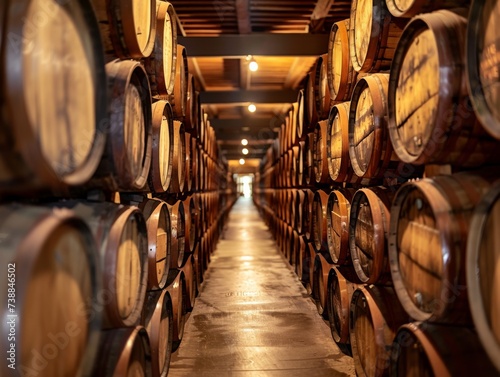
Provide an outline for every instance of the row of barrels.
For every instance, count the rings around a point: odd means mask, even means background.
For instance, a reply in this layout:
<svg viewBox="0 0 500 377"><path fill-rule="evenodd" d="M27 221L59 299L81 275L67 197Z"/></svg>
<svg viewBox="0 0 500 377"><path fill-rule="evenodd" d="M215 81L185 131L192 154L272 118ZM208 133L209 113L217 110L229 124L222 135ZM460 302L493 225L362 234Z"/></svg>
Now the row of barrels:
<svg viewBox="0 0 500 377"><path fill-rule="evenodd" d="M333 339L346 354L353 354L358 375L406 375L431 371L436 375L454 375L458 371L485 364L485 375L497 375L500 371L497 357L500 351L500 336L496 324L499 307L498 254L494 245L496 213L500 197L498 171L485 171L430 178L407 183L398 189L378 187L358 189L338 189L331 191L257 189L255 201L277 241L279 248L315 301L320 314L330 322ZM472 341L460 349L452 348L445 343L455 338L448 335L454 332ZM422 352L414 353L413 348L417 348ZM464 359L460 355L471 355Z"/></svg>
<svg viewBox="0 0 500 377"><path fill-rule="evenodd" d="M0 243L0 260L4 270L1 274L1 298L6 307L2 319L12 325L2 327L1 349L12 361L2 364L2 375L11 375L10 364L19 372L36 371L38 376L113 376L134 375L167 376L170 355L181 343L187 314L192 310L213 250L231 207L236 198L234 192L194 194L184 200L170 201L147 198L122 198L128 204L82 201L61 201L40 206L13 204L0 207L0 231L7 236Z"/></svg>
<svg viewBox="0 0 500 377"><path fill-rule="evenodd" d="M70 197L82 197L88 190L171 193L217 190L218 179L224 180L227 167L220 159L214 131L206 115L202 113L195 81L189 72L186 49L177 43L176 16L171 4L162 0L132 1L121 4L108 0L56 3L24 0L3 2L1 9L0 68L5 79L1 94L0 141L2 152L0 159L0 192L3 198L29 196L33 193ZM208 170L217 172L213 177L207 174Z"/></svg>

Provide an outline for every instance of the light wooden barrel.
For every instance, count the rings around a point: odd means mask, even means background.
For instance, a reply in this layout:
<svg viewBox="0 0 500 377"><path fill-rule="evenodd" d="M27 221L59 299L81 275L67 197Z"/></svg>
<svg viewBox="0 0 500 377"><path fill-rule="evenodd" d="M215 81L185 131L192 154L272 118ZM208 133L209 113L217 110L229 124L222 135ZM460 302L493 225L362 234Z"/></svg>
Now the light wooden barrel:
<svg viewBox="0 0 500 377"><path fill-rule="evenodd" d="M156 0L128 0L124 1L110 0L91 0L97 18L99 22L101 38L106 56L107 60L110 61L116 58L125 59L140 59L149 57L153 50L155 42L156 24Z"/></svg>
<svg viewBox="0 0 500 377"><path fill-rule="evenodd" d="M171 232L171 257L170 268L173 269L182 267L187 256L185 252L185 210L186 210L182 201L171 197L164 198L167 202L170 216Z"/></svg>
<svg viewBox="0 0 500 377"><path fill-rule="evenodd" d="M183 271L172 271L174 278L170 284L164 289L169 293L172 303L172 311L173 315L172 318L173 322L172 343L172 352L175 352L178 348L182 340L184 334L185 320L185 304L184 300L186 296L186 285Z"/></svg>
<svg viewBox="0 0 500 377"><path fill-rule="evenodd" d="M328 254L328 259L329 257L327 237L327 214L328 194L322 190L318 190L314 195L312 206L311 220L312 234L313 241L316 252L320 253Z"/></svg>
<svg viewBox="0 0 500 377"><path fill-rule="evenodd" d="M343 265L351 263L349 248L349 227L350 209L354 191L353 189L338 189L331 192L328 197L326 214L327 216L327 237L328 249L332 262L337 265Z"/></svg>
<svg viewBox="0 0 500 377"><path fill-rule="evenodd" d="M357 79L358 74L354 69L351 60L349 49L349 19L333 23L330 33L327 58L327 73L330 95L332 101L349 101Z"/></svg>
<svg viewBox="0 0 500 377"><path fill-rule="evenodd" d="M353 292L360 286L351 282L346 278L339 267L333 266L329 271L327 293L328 298L327 303L328 318L332 337L335 342L341 351L346 354L352 356L349 335L349 316L350 304Z"/></svg>
<svg viewBox="0 0 500 377"><path fill-rule="evenodd" d="M184 46L177 44L176 68L175 73L175 81L173 90L173 94L169 96L169 102L171 103L175 118L181 119L186 115L189 73L188 68L187 54Z"/></svg>
<svg viewBox="0 0 500 377"><path fill-rule="evenodd" d="M173 145L172 174L169 189L169 193L178 193L183 192L185 184L186 164L186 146L185 129L183 123L174 119L173 124L173 138L174 140Z"/></svg>
<svg viewBox="0 0 500 377"><path fill-rule="evenodd" d="M99 340L101 319L99 313L94 311L102 286L97 257L98 251L90 230L85 223L69 210L10 205L0 207L0 233L8 236L0 239L0 263L2 267L0 287L0 297L4 306L0 317L2 321L0 348L3 359L0 365L0 375L7 376L13 375L12 369L7 368L10 364L30 366L36 363L44 362L44 369L36 372L41 377L89 376ZM10 346L15 342L14 351Z"/></svg>
<svg viewBox="0 0 500 377"><path fill-rule="evenodd" d="M432 163L449 164L459 167L475 167L490 162L500 162L495 152L499 144L486 133L478 121L470 104L466 87L465 64L465 45L467 21L467 12L456 13L445 10L415 17L407 26L402 36L394 57L394 65L390 75L388 100L389 132L393 147L399 158L405 163L428 164Z"/></svg>
<svg viewBox="0 0 500 377"><path fill-rule="evenodd" d="M490 362L476 334L472 329L465 327L437 325L423 322L425 323L410 323L402 326L398 331L392 347L390 375L395 377L412 376L438 376L442 377L463 376L473 376L479 373L483 376L497 376L498 372Z"/></svg>
<svg viewBox="0 0 500 377"><path fill-rule="evenodd" d="M169 2L156 0L156 30L155 35L154 48L150 58L145 60L145 66L150 80L152 96L166 99L168 95L173 93L174 86L177 54L177 25L174 8Z"/></svg>
<svg viewBox="0 0 500 377"><path fill-rule="evenodd" d="M314 161L313 169L314 173L315 181L318 184L327 184L331 182L329 171L329 164L327 150L327 135L328 121L324 120L317 123L315 130L314 137L314 143L313 147Z"/></svg>
<svg viewBox="0 0 500 377"><path fill-rule="evenodd" d="M450 9L464 7L468 6L470 4L470 0L440 0L436 1L408 0L386 0L387 8L394 17L411 18L422 13L428 13L440 9Z"/></svg>
<svg viewBox="0 0 500 377"><path fill-rule="evenodd" d="M498 25L500 17L500 4L493 0L474 1L470 10L467 34L467 61L468 87L474 108L484 128L497 139L500 139L500 111L498 105L500 96L499 71L500 59L499 55L500 45L498 38Z"/></svg>
<svg viewBox="0 0 500 377"><path fill-rule="evenodd" d="M153 291L148 293L141 320L141 324L146 330L150 339L152 372L152 377L167 377L170 364L172 349L173 325L173 314L172 301L169 293L165 290Z"/></svg>
<svg viewBox="0 0 500 377"><path fill-rule="evenodd" d="M148 273L147 290L152 290L163 289L166 283L171 262L171 251L172 247L171 240L171 231L170 216L167 204L161 200L155 199L149 199L142 203L140 207L146 220L148 239Z"/></svg>
<svg viewBox="0 0 500 377"><path fill-rule="evenodd" d="M151 163L152 139L152 115L150 90L147 75L141 63L133 61L117 61L106 64L106 70L108 77L108 86L110 97L110 116L109 133L103 158L94 179L95 183L113 191L138 191L143 189L146 183Z"/></svg>
<svg viewBox="0 0 500 377"><path fill-rule="evenodd" d="M352 97L349 116L349 152L351 164L355 174L359 177L366 178L380 178L397 165L397 158L394 153L389 137L389 132L387 126L387 95L389 74L374 74L362 78L355 87Z"/></svg>
<svg viewBox="0 0 500 377"><path fill-rule="evenodd" d="M466 279L466 248L469 231L473 231L470 226L473 211L494 180L498 178L498 172L489 172L461 173L449 176L440 176L433 179L425 179L403 185L394 199L391 211L391 220L389 242L389 255L393 282L399 298L406 311L416 320L460 324L471 324Z"/></svg>
<svg viewBox="0 0 500 377"><path fill-rule="evenodd" d="M0 98L5 105L0 118L0 191L19 193L26 191L31 195L32 189L50 187L57 191L67 185L81 185L88 181L97 168L104 149L107 130L106 80L104 68L104 61L97 23L91 7L88 3L72 2L61 5L53 0L49 3L26 0L21 0L8 6L6 1L2 1L2 29L5 39L0 64L3 74ZM36 25L30 20L38 20ZM62 37L55 41L54 36Z"/></svg>
<svg viewBox="0 0 500 377"><path fill-rule="evenodd" d="M312 295L315 301L318 313L320 315L325 319L328 319L328 309L327 311L328 303L328 277L331 269L334 265L329 264L325 258L320 254L316 254L314 264L313 276L314 282L314 289Z"/></svg>
<svg viewBox="0 0 500 377"><path fill-rule="evenodd" d="M94 371L92 376L101 377L152 377L152 366L151 362L152 356L152 352L147 331L141 326L136 327L115 329L103 331L99 348L99 357L94 367Z"/></svg>
<svg viewBox="0 0 500 377"><path fill-rule="evenodd" d="M400 326L407 323L409 319L398 300L397 296L392 287L383 287L371 285L356 289L352 295L349 314L350 342L357 376L364 377L386 376L390 367L391 347L397 331Z"/></svg>
<svg viewBox="0 0 500 377"><path fill-rule="evenodd" d="M173 166L174 162L173 158L174 154L174 131L172 110L170 104L166 101L159 100L152 105L152 147L151 164L148 181L150 189L154 192L164 192L168 190L171 182Z"/></svg>
<svg viewBox="0 0 500 377"><path fill-rule="evenodd" d="M498 228L500 219L500 186L497 182L476 207L472 218L467 246L467 264L466 272L469 302L475 327L482 343L492 362L500 373L500 360L498 356L500 352L500 249L496 232Z"/></svg>
<svg viewBox="0 0 500 377"><path fill-rule="evenodd" d="M352 64L355 71L364 73L377 72L390 69L395 49L406 22L404 19L396 19L392 17L387 8L385 0L353 0L351 7L351 11L349 27L349 48Z"/></svg>
<svg viewBox="0 0 500 377"><path fill-rule="evenodd" d="M357 275L361 281L366 284L382 284L390 282L391 277L390 272L388 256L388 236L390 220L391 201L394 195L395 188L372 187L360 189L355 193L351 203L349 227L349 250L353 265Z"/></svg>
<svg viewBox="0 0 500 377"><path fill-rule="evenodd" d="M100 269L102 274L103 290L100 294L102 296L99 308L103 315L103 328L131 327L138 324L145 297L148 277L148 243L147 226L142 212L136 207L119 205L112 203L96 203L88 202L68 201L56 203L58 206L70 208L79 216L86 221L92 231L95 240L99 249L100 261Z"/></svg>

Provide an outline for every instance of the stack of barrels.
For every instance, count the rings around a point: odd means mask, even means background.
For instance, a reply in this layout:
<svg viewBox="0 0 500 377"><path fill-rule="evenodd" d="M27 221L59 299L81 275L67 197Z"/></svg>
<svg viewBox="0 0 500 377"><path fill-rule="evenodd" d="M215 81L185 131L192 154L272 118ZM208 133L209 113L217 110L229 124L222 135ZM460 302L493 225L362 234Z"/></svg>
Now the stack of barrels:
<svg viewBox="0 0 500 377"><path fill-rule="evenodd" d="M218 149L214 133L201 109L196 83L189 72L185 47L177 44L177 20L171 3L158 0L133 0L117 2L112 0L62 1L8 0L0 5L0 70L2 79L0 125L0 301L3 309L0 348L9 361L0 363L0 375L34 375L48 377L85 376L167 376L171 355L180 345L187 320L202 286L203 276L229 211L236 198L236 186Z"/></svg>
<svg viewBox="0 0 500 377"><path fill-rule="evenodd" d="M331 30L327 55L319 57L304 81L296 102L290 109L279 136L262 161L254 188L254 201L275 237L279 248L316 304L318 312L329 323L333 339L343 353L353 356L358 376L473 375L477 369L485 376L500 375L500 256L497 236L500 202L499 155L495 152L500 146L499 86L500 58L497 26L500 21L500 1L445 1L353 0L350 19L335 23Z"/></svg>

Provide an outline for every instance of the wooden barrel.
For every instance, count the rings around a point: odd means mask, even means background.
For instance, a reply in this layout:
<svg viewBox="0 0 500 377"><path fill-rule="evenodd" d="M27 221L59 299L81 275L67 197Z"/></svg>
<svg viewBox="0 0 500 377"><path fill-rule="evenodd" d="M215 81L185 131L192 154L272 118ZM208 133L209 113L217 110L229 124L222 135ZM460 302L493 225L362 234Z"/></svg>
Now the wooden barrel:
<svg viewBox="0 0 500 377"><path fill-rule="evenodd" d="M63 5L56 3L46 4L35 1L21 0L12 5L2 4L5 14L1 21L5 39L0 64L3 70L1 101L6 103L0 119L0 191L18 194L25 189L31 196L34 188L51 186L55 191L67 185L82 185L93 175L100 161L105 145L107 126L106 81L102 48L99 38L98 26L91 7L88 3L73 2ZM54 36L66 36L54 43ZM36 26L29 20L39 20Z"/></svg>
<svg viewBox="0 0 500 377"><path fill-rule="evenodd" d="M110 61L116 58L125 59L140 59L149 57L153 50L155 44L156 22L156 0L128 0L124 1L110 0L91 0L97 18L99 22L101 36L107 60Z"/></svg>
<svg viewBox="0 0 500 377"><path fill-rule="evenodd" d="M303 220L304 214L304 209L305 191L303 190L297 190L295 198L295 228L301 236L304 232Z"/></svg>
<svg viewBox="0 0 500 377"><path fill-rule="evenodd" d="M306 114L305 91L304 89L300 89L298 93L297 102L298 105L296 115L296 136L299 141L304 140L304 138L307 133L307 127L305 118Z"/></svg>
<svg viewBox="0 0 500 377"><path fill-rule="evenodd" d="M349 115L349 152L351 164L355 174L359 177L366 178L381 178L389 171L395 169L398 161L390 141L387 125L387 95L389 74L374 74L362 78L355 87L352 97Z"/></svg>
<svg viewBox="0 0 500 377"><path fill-rule="evenodd" d="M330 95L332 101L349 101L356 82L358 73L354 69L351 60L349 49L349 19L333 23L330 33L327 58L327 73Z"/></svg>
<svg viewBox="0 0 500 377"><path fill-rule="evenodd" d="M145 60L145 66L150 80L152 95L155 97L166 99L168 95L173 93L175 77L177 46L177 25L175 13L173 6L169 2L156 0L156 27L154 47L151 57Z"/></svg>
<svg viewBox="0 0 500 377"><path fill-rule="evenodd" d="M305 259L302 262L303 278L303 282L305 282L305 287L308 294L312 296L315 288L314 287L315 282L314 277L314 271L315 259L316 253L314 249L313 243L307 243L306 249L306 253L304 255Z"/></svg>
<svg viewBox="0 0 500 377"><path fill-rule="evenodd" d="M305 192L303 213L303 222L304 234L307 240L309 241L313 239L313 231L312 224L313 210L314 192L308 188Z"/></svg>
<svg viewBox="0 0 500 377"><path fill-rule="evenodd" d="M314 288L312 294L315 301L318 313L325 319L328 319L328 312L327 308L329 304L328 303L328 278L330 270L334 265L329 264L325 258L320 254L316 254L314 264L313 276L314 282Z"/></svg>
<svg viewBox="0 0 500 377"><path fill-rule="evenodd" d="M194 174L193 169L193 165L191 160L192 158L191 153L192 149L191 144L191 139L192 139L190 134L186 132L184 135L185 139L185 152L184 167L185 165L184 182L183 191L188 192L192 192Z"/></svg>
<svg viewBox="0 0 500 377"><path fill-rule="evenodd" d="M500 4L496 1L488 0L486 1L474 1L470 10L467 34L467 62L468 86L472 102L477 115L481 121L484 128L493 136L497 139L500 139L500 110L498 109L499 87L499 65L500 60L498 52L500 48L497 36L497 27L500 16Z"/></svg>
<svg viewBox="0 0 500 377"><path fill-rule="evenodd" d="M198 212L198 205L196 199L194 195L190 195L183 201L185 213L185 220L186 224L185 229L185 252L189 253L193 252L196 244L197 238L197 229L199 225Z"/></svg>
<svg viewBox="0 0 500 377"><path fill-rule="evenodd" d="M402 326L398 331L392 347L390 375L395 377L410 376L441 376L445 377L460 376L473 376L479 372L484 376L497 376L498 372L488 359L484 349L480 343L476 333L471 328L463 327L437 325L423 322L425 323L410 323Z"/></svg>
<svg viewBox="0 0 500 377"><path fill-rule="evenodd" d="M203 257L201 247L201 239L197 243L195 249L193 253L193 259L194 269L196 288L196 292L200 292L204 278Z"/></svg>
<svg viewBox="0 0 500 377"><path fill-rule="evenodd" d="M174 152L174 137L173 116L170 104L166 101L159 100L152 105L152 157L148 181L150 189L154 192L163 192L167 191L171 183L173 166L174 162L173 158Z"/></svg>
<svg viewBox="0 0 500 377"><path fill-rule="evenodd" d="M103 331L99 348L99 357L94 367L94 371L92 375L98 377L121 377L123 376L152 377L152 352L147 331L141 326L116 329Z"/></svg>
<svg viewBox="0 0 500 377"><path fill-rule="evenodd" d="M171 231L170 216L167 204L161 200L153 199L149 199L141 203L140 207L146 220L148 239L148 271L147 290L154 290L163 289L166 283L171 262Z"/></svg>
<svg viewBox="0 0 500 377"><path fill-rule="evenodd" d="M113 191L138 191L143 189L146 183L151 163L152 139L152 117L151 98L148 79L145 71L141 63L133 61L117 61L107 63L106 68L110 98L110 116L109 133L103 158L92 183Z"/></svg>
<svg viewBox="0 0 500 377"><path fill-rule="evenodd" d="M169 96L169 102L171 103L174 115L178 119L182 119L186 115L187 101L187 96L189 76L187 56L186 50L184 46L177 44L176 58L175 79L173 91L173 94Z"/></svg>
<svg viewBox="0 0 500 377"><path fill-rule="evenodd" d="M152 372L152 377L166 377L168 374L172 350L173 314L172 301L169 293L165 290L160 291L154 291L147 293L146 302L142 315L141 324L146 330L150 339Z"/></svg>
<svg viewBox="0 0 500 377"><path fill-rule="evenodd" d="M325 257L329 257L327 235L327 214L328 194L322 190L318 190L314 195L312 206L312 211L311 215L312 223L312 236L314 245L316 252L325 254Z"/></svg>
<svg viewBox="0 0 500 377"><path fill-rule="evenodd" d="M195 305L197 292L196 289L196 281L194 261L192 255L189 255L188 259L184 265L181 270L184 274L186 288L184 293L185 295L184 300L184 310L187 312L191 312Z"/></svg>
<svg viewBox="0 0 500 377"><path fill-rule="evenodd" d="M425 179L403 185L397 193L392 205L389 244L389 255L393 282L399 298L405 309L414 319L445 323L466 324L471 323L465 273L466 248L473 210L498 176L498 172L489 172L461 173L450 176L440 176L433 179Z"/></svg>
<svg viewBox="0 0 500 377"><path fill-rule="evenodd" d="M318 119L321 120L327 119L329 114L330 108L330 104L331 98L328 83L328 75L327 54L319 56L314 73L314 102Z"/></svg>
<svg viewBox="0 0 500 377"><path fill-rule="evenodd" d="M292 152L291 173L291 187L295 187L299 186L299 176L300 154L300 147L298 146L294 146L291 151Z"/></svg>
<svg viewBox="0 0 500 377"><path fill-rule="evenodd" d="M302 280L302 276L303 272L302 268L302 264L301 260L303 257L307 246L304 237L297 232L297 235L298 239L295 258L294 263L294 270L296 274L300 281Z"/></svg>
<svg viewBox="0 0 500 377"><path fill-rule="evenodd" d="M327 306L328 318L332 337L335 342L341 351L346 354L352 356L349 335L349 316L350 304L353 292L360 286L351 282L342 274L343 270L334 265L329 271L328 277L327 296Z"/></svg>
<svg viewBox="0 0 500 377"><path fill-rule="evenodd" d="M500 372L500 361L498 357L500 353L500 251L496 233L500 219L500 184L496 183L476 207L471 222L467 246L467 252L466 271L468 294L474 324L480 339L493 364Z"/></svg>
<svg viewBox="0 0 500 377"><path fill-rule="evenodd" d="M191 136L191 140L190 144L191 148L190 155L191 166L192 178L192 184L191 191L195 192L198 191L199 186L198 177L198 171L199 167L198 158L198 150L197 142L195 137Z"/></svg>
<svg viewBox="0 0 500 377"><path fill-rule="evenodd" d="M186 148L185 129L183 123L174 119L173 126L174 124L174 131L173 135L174 143L172 165L172 176L169 188L169 193L178 193L183 192L184 188L186 169Z"/></svg>
<svg viewBox="0 0 500 377"><path fill-rule="evenodd" d="M327 240L330 257L333 263L337 265L343 265L351 263L349 248L349 226L350 208L354 191L353 189L339 189L331 192L328 197L326 215L327 213Z"/></svg>
<svg viewBox="0 0 500 377"><path fill-rule="evenodd" d="M475 167L489 162L499 163L496 153L499 144L486 133L478 121L470 104L466 87L465 62L465 45L467 22L467 13L464 9L460 14L445 10L415 17L407 26L402 36L394 57L394 67L391 71L388 98L389 132L395 152L401 160L407 163L426 164L434 163L447 164L458 167Z"/></svg>
<svg viewBox="0 0 500 377"><path fill-rule="evenodd" d="M305 287L310 277L309 273L310 257L311 259L310 250L307 241L304 236L300 236L301 240L300 239L301 246L299 249L299 256L297 262L297 271L298 269L297 275L299 279L304 286Z"/></svg>
<svg viewBox="0 0 500 377"><path fill-rule="evenodd" d="M185 305L184 300L186 296L186 290L184 272L182 271L174 271L172 272L175 277L170 284L165 289L169 294L172 301L172 318L173 322L172 343L172 352L175 352L178 348L182 340L184 333L185 319Z"/></svg>
<svg viewBox="0 0 500 377"><path fill-rule="evenodd" d="M350 342L357 376L364 377L386 376L390 367L391 347L397 331L400 326L406 323L409 319L401 305L392 287L383 287L371 285L356 289L352 295L349 314Z"/></svg>
<svg viewBox="0 0 500 377"><path fill-rule="evenodd" d="M170 217L171 231L171 257L170 268L181 268L183 265L187 256L185 252L185 208L183 202L170 197L171 198L164 198L167 200Z"/></svg>
<svg viewBox="0 0 500 377"><path fill-rule="evenodd" d="M195 77L190 73L188 76L187 98L186 109L186 115L184 121L186 127L186 131L192 134L196 134L197 129L200 115L200 106L199 93L196 89L195 81Z"/></svg>
<svg viewBox="0 0 500 377"><path fill-rule="evenodd" d="M318 115L315 100L315 83L316 71L318 64L318 59L315 63L309 72L306 84L304 91L304 100L306 108L305 117L305 122L304 124L306 133L311 132L318 120Z"/></svg>
<svg viewBox="0 0 500 377"><path fill-rule="evenodd" d="M329 171L329 164L327 152L327 135L328 121L324 120L319 122L318 122L315 129L314 138L313 152L314 156L314 163L313 168L315 180L317 184L327 184L331 182Z"/></svg>
<svg viewBox="0 0 500 377"><path fill-rule="evenodd" d="M79 216L86 221L92 231L95 240L99 249L100 261L100 266L104 288L99 308L103 313L103 328L131 327L138 324L145 297L148 277L148 241L147 226L142 212L136 207L119 205L112 203L100 203L69 201L56 203L57 206L70 208Z"/></svg>
<svg viewBox="0 0 500 377"><path fill-rule="evenodd" d="M16 373L7 367L13 364L17 368L22 365L29 366L43 361L44 369L37 374L46 377L53 376L60 377L82 375L90 375L99 340L101 319L99 312L94 311L102 289L97 258L98 250L88 226L72 212L67 210L10 205L0 207L0 233L6 235L0 241L0 263L2 267L0 287L0 297L3 304L0 349L5 359L0 364L0 373L5 377Z"/></svg>
<svg viewBox="0 0 500 377"><path fill-rule="evenodd" d="M392 17L387 8L385 0L353 0L351 7L351 11L349 27L349 41L351 61L355 71L364 73L377 72L390 69L395 50L406 22L404 19L397 19Z"/></svg>
<svg viewBox="0 0 500 377"><path fill-rule="evenodd" d="M364 188L357 191L352 199L351 205L349 227L349 249L353 265L357 275L361 281L366 284L380 284L389 283L391 279L388 255L388 245L387 241L390 221L390 217L391 201L394 195L395 188L372 187L374 188Z"/></svg>
<svg viewBox="0 0 500 377"><path fill-rule="evenodd" d="M422 13L428 13L440 9L450 9L469 6L471 0L440 0L431 2L419 0L386 0L387 8L394 17L411 18Z"/></svg>
<svg viewBox="0 0 500 377"><path fill-rule="evenodd" d="M305 185L310 186L308 185L314 186L315 179L314 172L314 136L314 132L307 133L306 152L306 159L304 167L304 173Z"/></svg>

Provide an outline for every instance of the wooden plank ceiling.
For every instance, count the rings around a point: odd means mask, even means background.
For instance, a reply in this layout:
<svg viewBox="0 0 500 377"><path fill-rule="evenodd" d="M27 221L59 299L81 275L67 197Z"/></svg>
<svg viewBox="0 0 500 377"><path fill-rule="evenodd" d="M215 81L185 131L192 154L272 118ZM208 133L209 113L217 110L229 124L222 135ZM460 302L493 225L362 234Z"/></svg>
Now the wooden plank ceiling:
<svg viewBox="0 0 500 377"><path fill-rule="evenodd" d="M176 12L181 26L178 34L188 37L216 37L222 35L263 34L285 34L328 33L333 23L349 17L350 1L328 0L171 0ZM200 91L227 91L256 90L277 91L287 89L298 90L302 81L318 56L262 56L257 54L253 56L260 66L257 72L249 72L247 59L238 56L190 57L188 47L189 67L190 71L196 78ZM244 157L241 152L242 146L237 142L243 138L248 138L250 154L246 157L261 158L264 154L269 142L276 136L276 132L290 103L257 104L257 111L253 114L248 112L247 107L249 103L221 104L202 105L208 113L225 157L230 160Z"/></svg>

